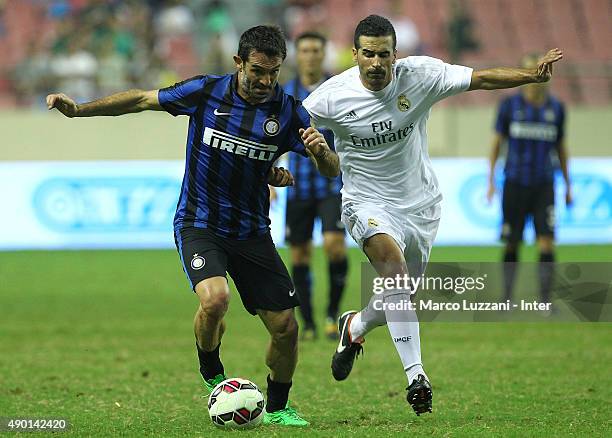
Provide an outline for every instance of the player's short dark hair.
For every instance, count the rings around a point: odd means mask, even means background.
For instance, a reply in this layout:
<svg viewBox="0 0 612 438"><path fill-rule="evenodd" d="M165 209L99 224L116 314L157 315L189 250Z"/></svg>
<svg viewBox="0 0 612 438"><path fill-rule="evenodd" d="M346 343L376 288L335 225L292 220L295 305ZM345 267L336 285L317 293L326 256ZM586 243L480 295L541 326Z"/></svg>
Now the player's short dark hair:
<svg viewBox="0 0 612 438"><path fill-rule="evenodd" d="M258 25L247 30L241 35L238 48L238 55L245 63L248 59L250 54L253 50L263 53L269 57L276 57L280 56L283 60L286 58L286 45L284 35L280 27L272 25Z"/></svg>
<svg viewBox="0 0 612 438"><path fill-rule="evenodd" d="M354 39L354 45L355 49L360 49L359 40L359 36L372 36L370 37L392 36L393 46L394 51L396 47L396 35L394 27L389 20L384 17L376 15L370 15L359 22L355 30Z"/></svg>
<svg viewBox="0 0 612 438"><path fill-rule="evenodd" d="M327 40L325 36L318 32L314 31L307 31L300 34L295 38L294 45L297 49L297 47L302 40L307 39L315 39L320 41L323 47L325 47Z"/></svg>

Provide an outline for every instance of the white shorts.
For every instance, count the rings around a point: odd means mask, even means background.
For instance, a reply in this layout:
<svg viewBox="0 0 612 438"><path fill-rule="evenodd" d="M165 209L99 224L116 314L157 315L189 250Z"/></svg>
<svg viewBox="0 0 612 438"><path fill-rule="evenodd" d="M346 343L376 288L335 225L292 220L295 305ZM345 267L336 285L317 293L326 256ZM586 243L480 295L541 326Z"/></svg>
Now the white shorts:
<svg viewBox="0 0 612 438"><path fill-rule="evenodd" d="M365 241L373 235L384 233L390 235L396 242L403 252L410 277L418 277L424 273L437 232L440 219L441 207L439 202L431 206L426 207L418 211L413 211L394 209L387 206L351 201L343 202L342 211L342 220L353 239L357 242L362 249Z"/></svg>

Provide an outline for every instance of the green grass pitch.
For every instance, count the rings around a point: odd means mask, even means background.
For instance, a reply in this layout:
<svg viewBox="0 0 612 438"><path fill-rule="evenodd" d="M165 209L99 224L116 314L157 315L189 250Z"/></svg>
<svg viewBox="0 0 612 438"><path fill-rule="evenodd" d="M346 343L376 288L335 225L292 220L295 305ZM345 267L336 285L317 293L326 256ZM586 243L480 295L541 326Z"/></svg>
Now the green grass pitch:
<svg viewBox="0 0 612 438"><path fill-rule="evenodd" d="M67 418L71 424L70 431L59 436L223 436L209 421L194 349L192 318L197 304L182 273L175 251L95 251L87 252L0 252L0 417ZM434 414L416 417L405 401L405 376L385 328L380 328L368 336L364 352L348 381L338 383L332 380L329 365L334 345L325 339L300 345L300 359L291 396L292 403L312 424L306 431L262 426L248 436L420 436L473 437L612 436L612 326L608 323L426 323L421 328L424 362L434 387ZM246 377L265 387L264 347L268 338L259 320L245 313L235 292L227 318L228 326L221 355L229 375ZM436 248L431 260L498 260L499 248ZM569 246L558 248L559 261L612 261L612 246L573 247ZM319 249L314 260L316 309L321 325L325 303L326 265ZM352 250L349 257L353 268L342 310L358 306L360 251ZM535 260L533 249L525 249L525 258Z"/></svg>

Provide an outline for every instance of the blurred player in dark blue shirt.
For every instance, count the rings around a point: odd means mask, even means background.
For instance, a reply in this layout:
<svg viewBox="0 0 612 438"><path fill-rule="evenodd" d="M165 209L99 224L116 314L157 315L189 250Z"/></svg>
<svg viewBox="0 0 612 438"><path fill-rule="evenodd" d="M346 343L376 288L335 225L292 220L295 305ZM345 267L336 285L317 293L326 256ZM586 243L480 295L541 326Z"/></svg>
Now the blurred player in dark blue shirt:
<svg viewBox="0 0 612 438"><path fill-rule="evenodd" d="M521 241L526 220L529 216L533 219L540 256L540 289L542 302L549 302L552 276L554 265L554 231L555 225L554 202L554 167L552 157L553 152L557 155L566 186L566 205L573 203L568 168L568 155L565 140L565 110L563 104L549 93L547 83L523 85L521 92L505 99L500 105L495 126L496 134L491 152L488 197L490 202L495 192L494 172L501 145L507 142L507 152L504 173L504 182L502 203L503 215L502 238L505 242L504 261L505 291L504 301L511 299L516 267L518 249ZM523 67L530 68L537 66L538 55L529 55L523 61Z"/></svg>
<svg viewBox="0 0 612 438"><path fill-rule="evenodd" d="M237 73L220 76L198 76L161 90L131 90L81 105L62 94L48 95L47 102L49 109L56 108L68 117L113 116L149 110L166 111L173 115L189 115L185 172L174 222L175 240L184 270L200 302L194 321L194 329L200 368L206 387L210 390L227 377L218 352L225 327L224 316L228 308L230 292L226 277L228 272L235 283L245 308L254 315L259 315L272 337L265 360L270 369L264 422L301 427L308 424L286 403L297 361L297 325L293 309L299 303L289 275L277 252L269 232L269 193L267 184L288 185L292 183L292 175L283 169L273 168L272 164L285 152L292 151L311 158L323 174L336 177L339 173L338 157L328 146L322 134L311 127L308 114L294 98L285 94L277 83L279 72L286 55L285 39L280 30L272 26L256 26L243 33L234 59Z"/></svg>
<svg viewBox="0 0 612 438"><path fill-rule="evenodd" d="M342 185L341 177L329 178L320 174L310 159L296 154L289 154L289 169L295 179L295 185L288 187L286 217L286 239L290 246L292 262L292 276L300 301L300 309L305 325L302 335L304 339L315 338L317 334L315 321L312 312L312 277L310 267L312 248L311 241L315 219L320 217L323 235L323 246L328 260L329 292L325 329L326 336L331 339L337 339L337 326L336 322L339 305L344 290L348 267L346 255L345 230L341 218L341 197L340 192ZM306 32L299 35L295 40L297 76L283 86L285 91L300 101L304 100L315 88L328 78L323 69L326 40L324 36L315 32ZM322 130L328 144L333 147L333 133L328 130Z"/></svg>

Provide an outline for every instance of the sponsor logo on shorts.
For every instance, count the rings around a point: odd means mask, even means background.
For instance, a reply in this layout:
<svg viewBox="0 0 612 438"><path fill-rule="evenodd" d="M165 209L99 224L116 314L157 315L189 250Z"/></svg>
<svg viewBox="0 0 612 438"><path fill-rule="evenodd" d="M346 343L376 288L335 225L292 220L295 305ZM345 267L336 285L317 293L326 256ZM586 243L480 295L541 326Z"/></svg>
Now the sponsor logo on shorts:
<svg viewBox="0 0 612 438"><path fill-rule="evenodd" d="M410 341L412 337L410 336L403 336L401 337L394 337L394 342L408 342Z"/></svg>
<svg viewBox="0 0 612 438"><path fill-rule="evenodd" d="M375 219L371 218L369 218L368 221L368 226L373 227L378 227L378 223Z"/></svg>
<svg viewBox="0 0 612 438"><path fill-rule="evenodd" d="M296 292L295 289L289 291L289 296L292 297L294 296Z"/></svg>
<svg viewBox="0 0 612 438"><path fill-rule="evenodd" d="M198 270L204 267L206 262L204 258L195 253L191 261L191 265L192 269L197 270Z"/></svg>

